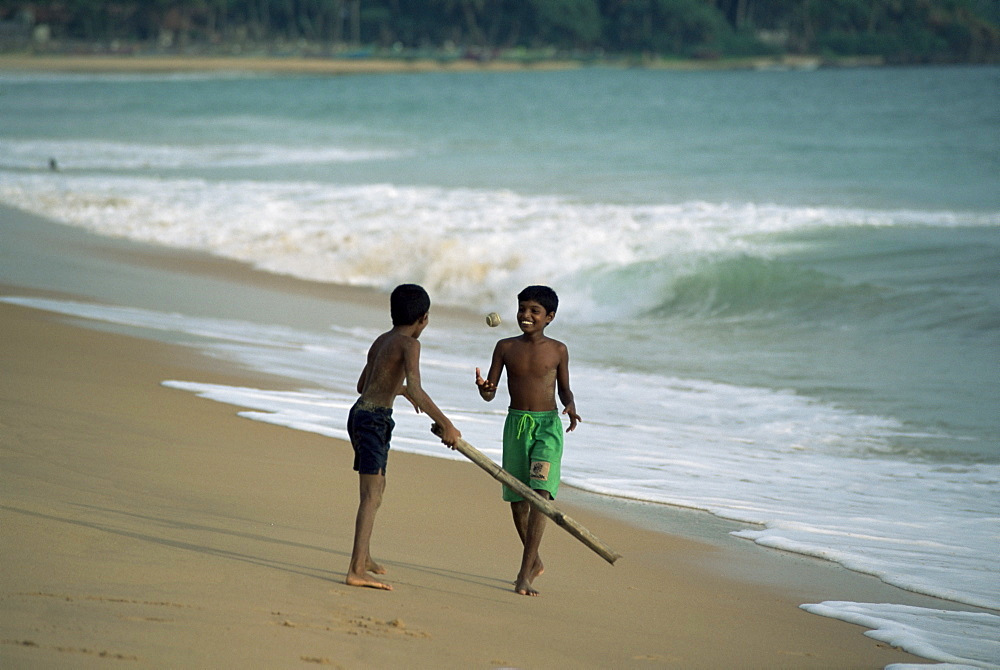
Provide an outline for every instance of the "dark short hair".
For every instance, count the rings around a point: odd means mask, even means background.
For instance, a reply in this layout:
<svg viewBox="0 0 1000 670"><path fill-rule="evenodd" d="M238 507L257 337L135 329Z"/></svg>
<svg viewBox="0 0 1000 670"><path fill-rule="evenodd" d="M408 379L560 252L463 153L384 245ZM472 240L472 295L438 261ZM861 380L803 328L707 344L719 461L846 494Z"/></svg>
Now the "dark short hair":
<svg viewBox="0 0 1000 670"><path fill-rule="evenodd" d="M410 325L416 322L425 314L429 313L430 303L429 296L424 288L415 284L401 284L392 291L390 298L390 310L393 326Z"/></svg>
<svg viewBox="0 0 1000 670"><path fill-rule="evenodd" d="M517 297L519 301L531 300L539 303L545 309L547 313L556 313L559 300L557 295L553 289L547 286L539 285L533 285L527 287L520 292Z"/></svg>

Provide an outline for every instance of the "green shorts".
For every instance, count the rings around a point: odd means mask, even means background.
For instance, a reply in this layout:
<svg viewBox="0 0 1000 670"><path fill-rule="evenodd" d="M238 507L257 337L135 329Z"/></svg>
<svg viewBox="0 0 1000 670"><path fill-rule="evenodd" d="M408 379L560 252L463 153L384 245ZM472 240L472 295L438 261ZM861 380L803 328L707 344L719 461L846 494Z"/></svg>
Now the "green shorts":
<svg viewBox="0 0 1000 670"><path fill-rule="evenodd" d="M504 428L502 468L534 490L545 490L555 499L559 487L561 458L563 450L563 426L558 411L536 412L509 409ZM523 497L507 486L503 486L503 500L510 502L523 501Z"/></svg>

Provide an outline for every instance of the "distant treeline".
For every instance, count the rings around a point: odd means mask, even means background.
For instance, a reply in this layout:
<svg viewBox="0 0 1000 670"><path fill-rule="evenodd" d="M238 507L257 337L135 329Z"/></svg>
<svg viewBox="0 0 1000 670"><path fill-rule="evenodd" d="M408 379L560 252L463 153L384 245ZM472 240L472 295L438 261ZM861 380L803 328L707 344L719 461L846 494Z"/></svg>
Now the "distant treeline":
<svg viewBox="0 0 1000 670"><path fill-rule="evenodd" d="M292 43L414 52L457 53L485 58L511 50L581 56L604 54L707 58L783 54L880 57L889 63L1000 62L1000 0L130 0L66 0L46 2L0 1L0 20L9 35L18 25L31 32L33 43L61 40L100 42L122 41L164 47Z"/></svg>

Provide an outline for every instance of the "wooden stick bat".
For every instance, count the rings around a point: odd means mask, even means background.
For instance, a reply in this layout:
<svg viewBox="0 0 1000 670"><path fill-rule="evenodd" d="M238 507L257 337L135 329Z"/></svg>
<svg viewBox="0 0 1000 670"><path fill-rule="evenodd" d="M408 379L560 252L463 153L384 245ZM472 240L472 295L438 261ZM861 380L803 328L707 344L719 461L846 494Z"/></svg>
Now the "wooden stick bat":
<svg viewBox="0 0 1000 670"><path fill-rule="evenodd" d="M460 437L453 447L497 480L515 491L533 506L586 545L612 565L621 556L579 523L560 511L548 500L542 497L529 487L498 465L494 461ZM430 430L440 437L442 432L436 423Z"/></svg>

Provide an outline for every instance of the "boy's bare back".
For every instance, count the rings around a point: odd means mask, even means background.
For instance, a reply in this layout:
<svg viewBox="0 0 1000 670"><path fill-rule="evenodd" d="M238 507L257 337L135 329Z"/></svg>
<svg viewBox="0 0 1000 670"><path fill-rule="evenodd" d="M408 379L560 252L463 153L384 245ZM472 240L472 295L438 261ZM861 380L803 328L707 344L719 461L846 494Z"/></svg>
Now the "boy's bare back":
<svg viewBox="0 0 1000 670"><path fill-rule="evenodd" d="M408 379L408 367L419 377L419 341L410 335L397 332L393 329L382 334L374 341L369 350L365 367L358 382L358 390L363 401L383 407L392 407L395 397L400 394L404 384Z"/></svg>
<svg viewBox="0 0 1000 670"><path fill-rule="evenodd" d="M378 336L369 348L364 367L356 384L360 397L348 415L348 430L355 453L354 468L359 474L359 501L350 565L345 580L348 585L386 590L393 588L374 576L384 574L386 570L371 558L370 543L376 513L381 503L386 480L385 473L393 427L392 409L396 396L402 394L412 403L418 412L424 412L440 427L441 442L453 448L461 434L422 388L419 369L420 346L418 338L429 323L430 298L422 287L410 283L395 287L390 297L390 311L393 323L392 329Z"/></svg>
<svg viewBox="0 0 1000 670"><path fill-rule="evenodd" d="M442 442L452 447L461 434L422 388L420 369L420 345L418 337L429 321L426 314L412 325L397 326L379 336L370 347L365 364L356 386L361 401L383 407L392 408L396 396L401 395L408 399L417 411L425 413L443 429Z"/></svg>

